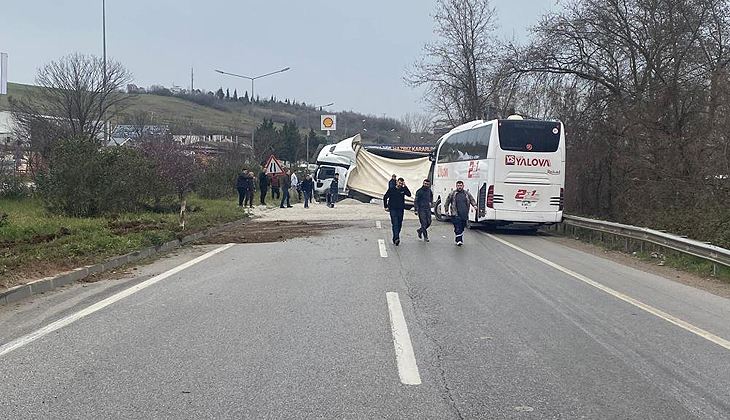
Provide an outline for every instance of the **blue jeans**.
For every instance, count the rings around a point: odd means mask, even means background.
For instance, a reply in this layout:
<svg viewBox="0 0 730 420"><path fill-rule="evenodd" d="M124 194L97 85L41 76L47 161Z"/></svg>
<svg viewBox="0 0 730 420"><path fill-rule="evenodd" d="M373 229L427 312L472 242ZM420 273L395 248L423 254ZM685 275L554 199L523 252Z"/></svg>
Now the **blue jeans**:
<svg viewBox="0 0 730 420"><path fill-rule="evenodd" d="M311 192L307 191L304 191L304 207L307 208L309 207L309 203L311 200Z"/></svg>
<svg viewBox="0 0 730 420"><path fill-rule="evenodd" d="M282 192L280 207L284 207L284 204L286 200L286 207L290 206L290 193L288 188L284 188L283 187Z"/></svg>
<svg viewBox="0 0 730 420"><path fill-rule="evenodd" d="M400 233L402 228L404 213L404 209L393 209L389 209L392 226L393 237L393 241L399 240Z"/></svg>

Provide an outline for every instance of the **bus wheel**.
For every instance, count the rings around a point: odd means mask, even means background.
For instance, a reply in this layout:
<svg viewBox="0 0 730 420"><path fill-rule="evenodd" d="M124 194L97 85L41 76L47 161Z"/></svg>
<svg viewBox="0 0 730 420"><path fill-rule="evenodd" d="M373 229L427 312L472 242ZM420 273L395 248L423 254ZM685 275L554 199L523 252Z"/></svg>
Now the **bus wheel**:
<svg viewBox="0 0 730 420"><path fill-rule="evenodd" d="M442 222L446 220L446 217L442 214L441 209L441 201L440 196L435 203L434 206L434 213L436 220L440 221Z"/></svg>

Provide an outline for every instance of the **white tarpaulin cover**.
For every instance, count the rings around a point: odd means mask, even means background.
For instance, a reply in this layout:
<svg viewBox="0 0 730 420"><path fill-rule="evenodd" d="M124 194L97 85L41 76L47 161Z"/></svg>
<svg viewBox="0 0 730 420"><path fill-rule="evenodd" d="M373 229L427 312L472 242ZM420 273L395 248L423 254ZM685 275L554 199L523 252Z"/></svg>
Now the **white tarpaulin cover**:
<svg viewBox="0 0 730 420"><path fill-rule="evenodd" d="M375 198L382 198L387 190L392 174L403 178L414 196L416 190L422 186L423 180L427 178L431 166L431 162L428 157L412 159L394 159L382 157L369 152L361 147L357 147L356 164L352 170L347 181L348 188ZM407 201L413 202L412 197Z"/></svg>

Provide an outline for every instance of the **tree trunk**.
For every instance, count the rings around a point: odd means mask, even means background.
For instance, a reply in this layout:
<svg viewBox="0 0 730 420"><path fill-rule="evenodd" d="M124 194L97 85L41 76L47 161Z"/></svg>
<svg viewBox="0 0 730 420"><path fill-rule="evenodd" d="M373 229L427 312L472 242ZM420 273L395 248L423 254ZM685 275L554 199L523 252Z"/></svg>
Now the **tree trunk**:
<svg viewBox="0 0 730 420"><path fill-rule="evenodd" d="M180 211L179 216L179 225L181 230L184 230L185 226L185 220L186 204L186 200L182 200L181 203Z"/></svg>

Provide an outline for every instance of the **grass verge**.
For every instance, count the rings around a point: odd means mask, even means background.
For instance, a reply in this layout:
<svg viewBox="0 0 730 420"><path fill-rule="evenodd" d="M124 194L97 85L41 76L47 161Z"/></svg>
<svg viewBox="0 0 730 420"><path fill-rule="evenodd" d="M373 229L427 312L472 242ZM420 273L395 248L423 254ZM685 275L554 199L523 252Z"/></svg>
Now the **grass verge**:
<svg viewBox="0 0 730 420"><path fill-rule="evenodd" d="M100 262L110 257L153 246L224 223L240 219L246 215L233 198L217 200L189 197L188 202L188 211L184 231L179 230L177 213L134 213L92 218L75 218L49 214L38 199L0 200L0 289L81 266Z"/></svg>

